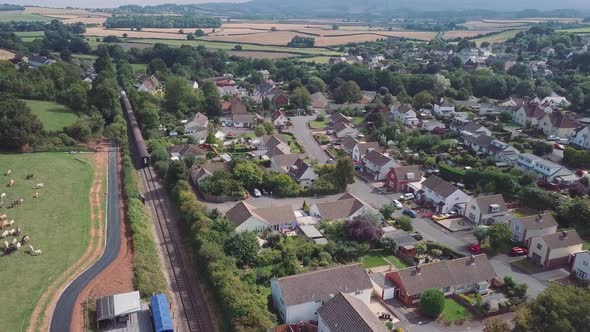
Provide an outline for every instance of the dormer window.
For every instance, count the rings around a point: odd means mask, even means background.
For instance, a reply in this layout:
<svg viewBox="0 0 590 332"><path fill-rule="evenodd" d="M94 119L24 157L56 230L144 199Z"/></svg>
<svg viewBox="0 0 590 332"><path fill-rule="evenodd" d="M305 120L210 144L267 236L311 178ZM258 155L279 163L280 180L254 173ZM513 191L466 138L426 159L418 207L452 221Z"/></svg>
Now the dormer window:
<svg viewBox="0 0 590 332"><path fill-rule="evenodd" d="M490 207L490 211L493 212L499 212L500 210L500 206L497 204L491 204Z"/></svg>

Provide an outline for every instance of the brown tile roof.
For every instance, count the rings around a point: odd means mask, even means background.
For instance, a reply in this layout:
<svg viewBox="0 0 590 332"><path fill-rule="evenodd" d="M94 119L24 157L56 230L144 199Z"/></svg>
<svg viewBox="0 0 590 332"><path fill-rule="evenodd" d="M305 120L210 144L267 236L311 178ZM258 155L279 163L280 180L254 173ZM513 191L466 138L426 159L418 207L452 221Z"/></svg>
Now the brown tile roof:
<svg viewBox="0 0 590 332"><path fill-rule="evenodd" d="M364 159L368 161L380 167L381 167L394 160L389 157L375 150L371 150L365 155Z"/></svg>
<svg viewBox="0 0 590 332"><path fill-rule="evenodd" d="M294 178L299 181L304 174L311 166L306 163L303 159L298 159L291 167L289 170L289 174Z"/></svg>
<svg viewBox="0 0 590 332"><path fill-rule="evenodd" d="M204 174L212 175L220 171L229 171L230 167L229 163L223 162L213 162L205 164L193 166L191 170L191 177L194 181L198 181Z"/></svg>
<svg viewBox="0 0 590 332"><path fill-rule="evenodd" d="M422 176L422 173L419 165L409 165L405 166L398 166L393 168L394 173L397 175L398 179L402 181L411 180L420 181Z"/></svg>
<svg viewBox="0 0 590 332"><path fill-rule="evenodd" d="M171 148L169 150L170 153L178 153L181 157L192 156L202 156L206 154L206 151L202 149L199 145L193 144L184 144L182 145L178 145Z"/></svg>
<svg viewBox="0 0 590 332"><path fill-rule="evenodd" d="M339 122L343 122L347 124L352 124L352 122L349 118L342 114L342 113L339 112L331 115L331 120L333 124L335 124Z"/></svg>
<svg viewBox="0 0 590 332"><path fill-rule="evenodd" d="M430 175L422 184L422 187L430 189L441 196L445 198L449 196L455 192L458 188L449 183L442 179L434 175Z"/></svg>
<svg viewBox="0 0 590 332"><path fill-rule="evenodd" d="M475 197L475 201L479 208L482 213L490 213L490 205L495 204L499 205L499 212L503 212L507 211L506 204L501 194L497 194L495 195L490 195Z"/></svg>
<svg viewBox="0 0 590 332"><path fill-rule="evenodd" d="M327 107L328 101L324 94L321 92L317 92L311 95L311 104L313 108L317 108L322 109Z"/></svg>
<svg viewBox="0 0 590 332"><path fill-rule="evenodd" d="M543 214L534 215L525 217L517 218L524 227L529 230L549 228L550 227L558 226L557 222L551 213L545 213Z"/></svg>
<svg viewBox="0 0 590 332"><path fill-rule="evenodd" d="M277 110L273 112L271 116L272 121L274 121L280 117L282 117L280 116L286 117L284 112L280 110Z"/></svg>
<svg viewBox="0 0 590 332"><path fill-rule="evenodd" d="M244 114L248 114L248 112L246 106L239 97L236 96L231 99L231 104L230 108L231 112L233 115Z"/></svg>
<svg viewBox="0 0 590 332"><path fill-rule="evenodd" d="M345 138L342 142L342 146L346 149L352 151L354 147L358 144L359 144L359 141L353 138Z"/></svg>
<svg viewBox="0 0 590 332"><path fill-rule="evenodd" d="M300 274L277 279L277 282L282 294L285 305L290 306L320 300L326 301L330 299L330 295L335 295L341 292L351 293L360 290L372 289L372 284L367 273L361 263L355 264L336 266L307 272Z"/></svg>
<svg viewBox="0 0 590 332"><path fill-rule="evenodd" d="M276 169L281 169L278 171L285 172L288 170L286 168L294 164L301 156L300 154L277 154L279 155L274 155L272 158Z"/></svg>
<svg viewBox="0 0 590 332"><path fill-rule="evenodd" d="M524 106L523 105L525 112L526 116L529 117L540 119L546 115L545 111L539 106L539 105L530 103Z"/></svg>
<svg viewBox="0 0 590 332"><path fill-rule="evenodd" d="M355 197L349 194L345 194L345 195L336 201L319 203L317 205L321 218L325 220L329 220L344 219L349 217L358 211L362 208L366 206L364 203Z"/></svg>
<svg viewBox="0 0 590 332"><path fill-rule="evenodd" d="M469 283L475 283L493 279L496 274L486 255L481 253L481 255L464 257L452 260L430 263L419 266L420 272L418 273L416 267L410 267L393 272L387 275L398 274L402 285L397 285L404 288L407 294L411 296L420 294L425 290L431 288L442 288Z"/></svg>
<svg viewBox="0 0 590 332"><path fill-rule="evenodd" d="M402 104L397 107L397 111L400 113L404 114L408 112L413 110L413 109L412 105L404 103L405 104Z"/></svg>
<svg viewBox="0 0 590 332"><path fill-rule="evenodd" d="M380 151L380 147L378 142L361 142L363 143L358 143L359 145L359 150L360 156L362 156L366 155L368 150L371 149L373 149L377 151Z"/></svg>
<svg viewBox="0 0 590 332"><path fill-rule="evenodd" d="M578 124L578 123L574 118L567 116L562 113L558 111L555 111L547 115L553 127L558 128L577 128Z"/></svg>
<svg viewBox="0 0 590 332"><path fill-rule="evenodd" d="M276 134L278 135L264 135L260 137L260 139L268 149L270 147L272 146L276 146L282 143L286 143L286 141L284 135Z"/></svg>
<svg viewBox="0 0 590 332"><path fill-rule="evenodd" d="M334 127L334 131L336 132L340 132L347 129L352 129L353 127L347 123L341 121L336 123L335 123Z"/></svg>
<svg viewBox="0 0 590 332"><path fill-rule="evenodd" d="M318 310L318 314L331 331L378 332L385 332L389 331L378 318L375 313L370 310L364 302L355 296L342 293L338 293L334 297L323 304Z"/></svg>
<svg viewBox="0 0 590 332"><path fill-rule="evenodd" d="M269 226L292 223L292 222L296 221L296 217L294 213L291 205L279 205L267 208L256 208L248 203L243 201L242 201L226 212L227 219L236 227L237 227L253 216L261 220L266 222Z"/></svg>
<svg viewBox="0 0 590 332"><path fill-rule="evenodd" d="M543 240L547 245L550 249L566 248L568 247L582 244L583 242L576 230L569 230L543 236Z"/></svg>

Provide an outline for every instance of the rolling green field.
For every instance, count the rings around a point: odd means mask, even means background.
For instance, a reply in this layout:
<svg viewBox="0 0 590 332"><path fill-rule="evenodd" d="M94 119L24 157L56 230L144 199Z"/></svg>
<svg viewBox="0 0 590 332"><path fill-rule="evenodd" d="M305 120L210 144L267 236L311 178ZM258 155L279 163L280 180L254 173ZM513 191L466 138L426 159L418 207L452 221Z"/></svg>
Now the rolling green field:
<svg viewBox="0 0 590 332"><path fill-rule="evenodd" d="M145 44L149 45L159 43L179 47L183 45L199 46L200 45L210 49L229 50L233 50L235 45L242 45L242 50L290 53L302 55L332 56L341 55L341 52L332 51L326 48L297 48L289 47L271 46L240 43L233 43L210 41L196 40L192 41L184 40L160 39L127 38L124 42L128 43ZM97 42L93 37L87 36L90 46L96 46L103 42Z"/></svg>
<svg viewBox="0 0 590 332"><path fill-rule="evenodd" d="M482 44L481 43L486 41L490 43L498 43L507 41L509 39L513 38L519 32L525 30L508 30L497 34L485 37L474 39L472 40L478 45Z"/></svg>
<svg viewBox="0 0 590 332"><path fill-rule="evenodd" d="M36 114L42 122L46 130L56 131L61 130L65 127L75 122L78 118L78 116L65 106L57 103L45 101L29 100L24 100L34 114Z"/></svg>
<svg viewBox="0 0 590 332"><path fill-rule="evenodd" d="M566 29L558 30L559 32L563 32L579 34L590 34L590 26L587 27L571 29Z"/></svg>
<svg viewBox="0 0 590 332"><path fill-rule="evenodd" d="M25 37L43 37L44 35L44 31L24 31L20 32L15 32L16 35L22 38Z"/></svg>
<svg viewBox="0 0 590 332"><path fill-rule="evenodd" d="M9 11L11 12L0 12L0 22L20 21L24 22L43 21L50 22L51 18L46 17L36 14L22 14L24 13Z"/></svg>
<svg viewBox="0 0 590 332"><path fill-rule="evenodd" d="M30 236L30 244L36 249L42 249L41 256L30 256L26 251L28 246L6 257L0 257L0 280L4 280L7 288L2 295L3 309L0 313L0 325L3 331L20 331L26 328L32 311L42 294L54 280L82 256L89 242L90 213L89 194L94 169L85 155L70 155L62 153L34 153L30 154L0 154L0 166L3 170L12 169L11 177L2 176L2 191L7 194L6 201L23 198L25 203L12 209L1 208L0 214L7 214L9 219L15 219L14 227L19 226L22 230L21 237L25 234ZM45 184L38 198L33 198L33 185L40 182ZM15 186L9 189L4 184L9 178L15 180ZM30 173L34 174L34 179L26 181L25 176ZM14 238L8 237L9 242Z"/></svg>
<svg viewBox="0 0 590 332"><path fill-rule="evenodd" d="M315 56L314 57L304 58L301 59L301 61L308 62L314 62L318 64L325 64L329 63L330 56Z"/></svg>

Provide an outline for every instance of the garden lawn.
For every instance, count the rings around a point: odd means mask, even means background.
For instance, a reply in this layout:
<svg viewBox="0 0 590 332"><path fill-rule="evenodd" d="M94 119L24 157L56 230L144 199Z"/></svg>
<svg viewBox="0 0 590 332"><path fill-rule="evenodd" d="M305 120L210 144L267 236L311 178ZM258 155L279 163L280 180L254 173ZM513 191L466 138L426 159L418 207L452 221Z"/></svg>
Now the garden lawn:
<svg viewBox="0 0 590 332"><path fill-rule="evenodd" d="M364 117L352 117L352 123L356 126L360 125L365 119Z"/></svg>
<svg viewBox="0 0 590 332"><path fill-rule="evenodd" d="M583 245L582 250L590 250L590 239L587 239L583 240Z"/></svg>
<svg viewBox="0 0 590 332"><path fill-rule="evenodd" d="M4 171L11 168L12 174L8 177L2 176L4 184L9 178L16 180L13 188L4 187L0 191L7 193L6 202L23 197L24 205L11 209L6 209L6 205L0 210L0 214L7 214L9 219L15 219L14 227L21 227L22 233L30 236L30 244L36 249L42 249L42 255L35 257L26 254L26 247L6 257L0 257L0 279L6 282L6 288L2 295L3 310L0 314L0 324L2 331L22 331L26 329L31 313L41 295L51 283L81 257L88 245L89 240L90 212L89 194L94 170L87 155L58 153L34 153L30 154L0 154L0 166ZM34 191L31 187L40 182L44 183L44 188L39 190L39 198L33 198ZM32 180L25 181L26 174L35 174ZM14 239L9 236L8 241Z"/></svg>
<svg viewBox="0 0 590 332"><path fill-rule="evenodd" d="M37 115L46 130L55 131L63 130L63 127L73 124L79 117L66 106L53 102L33 100L23 100L29 107L34 114Z"/></svg>
<svg viewBox="0 0 590 332"><path fill-rule="evenodd" d="M442 315L443 320L448 322L452 322L460 320L469 319L473 317L472 313L468 309L464 307L452 298L445 298L444 308Z"/></svg>
<svg viewBox="0 0 590 332"><path fill-rule="evenodd" d="M385 260L381 254L370 254L363 257L362 261L365 268L371 268L388 265L389 263Z"/></svg>
<svg viewBox="0 0 590 332"><path fill-rule="evenodd" d="M397 257L392 255L388 256L386 256L385 259L395 266L398 269L402 269L408 267L409 265Z"/></svg>
<svg viewBox="0 0 590 332"><path fill-rule="evenodd" d="M131 64L131 68L132 67L135 74L145 74L147 65L145 64Z"/></svg>
<svg viewBox="0 0 590 332"><path fill-rule="evenodd" d="M310 128L313 129L322 129L328 127L329 121L330 120L326 117L325 116L323 121L319 121L313 120L309 122Z"/></svg>

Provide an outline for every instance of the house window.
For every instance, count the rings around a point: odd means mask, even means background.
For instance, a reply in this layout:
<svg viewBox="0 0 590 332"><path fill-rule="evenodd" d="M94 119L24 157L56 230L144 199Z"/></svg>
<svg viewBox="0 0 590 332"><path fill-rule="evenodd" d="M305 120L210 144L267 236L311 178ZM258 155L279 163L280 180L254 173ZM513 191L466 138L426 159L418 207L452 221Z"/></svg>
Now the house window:
<svg viewBox="0 0 590 332"><path fill-rule="evenodd" d="M582 265L588 267L589 263L588 265L588 261L584 260L582 263Z"/></svg>
<svg viewBox="0 0 590 332"><path fill-rule="evenodd" d="M471 208L472 210L476 210L476 206L474 205L472 205Z"/></svg>
<svg viewBox="0 0 590 332"><path fill-rule="evenodd" d="M441 291L444 293L446 293L450 291L450 287L444 287L446 288L441 288Z"/></svg>
<svg viewBox="0 0 590 332"><path fill-rule="evenodd" d="M585 272L580 270L576 270L575 272L576 276L582 279L586 279L588 278L588 274Z"/></svg>
<svg viewBox="0 0 590 332"><path fill-rule="evenodd" d="M359 295L363 293L363 291L358 291L358 289L355 293L355 295Z"/></svg>
<svg viewBox="0 0 590 332"><path fill-rule="evenodd" d="M542 245L541 243L538 243L536 247L537 247L537 249L541 250L543 246Z"/></svg>

